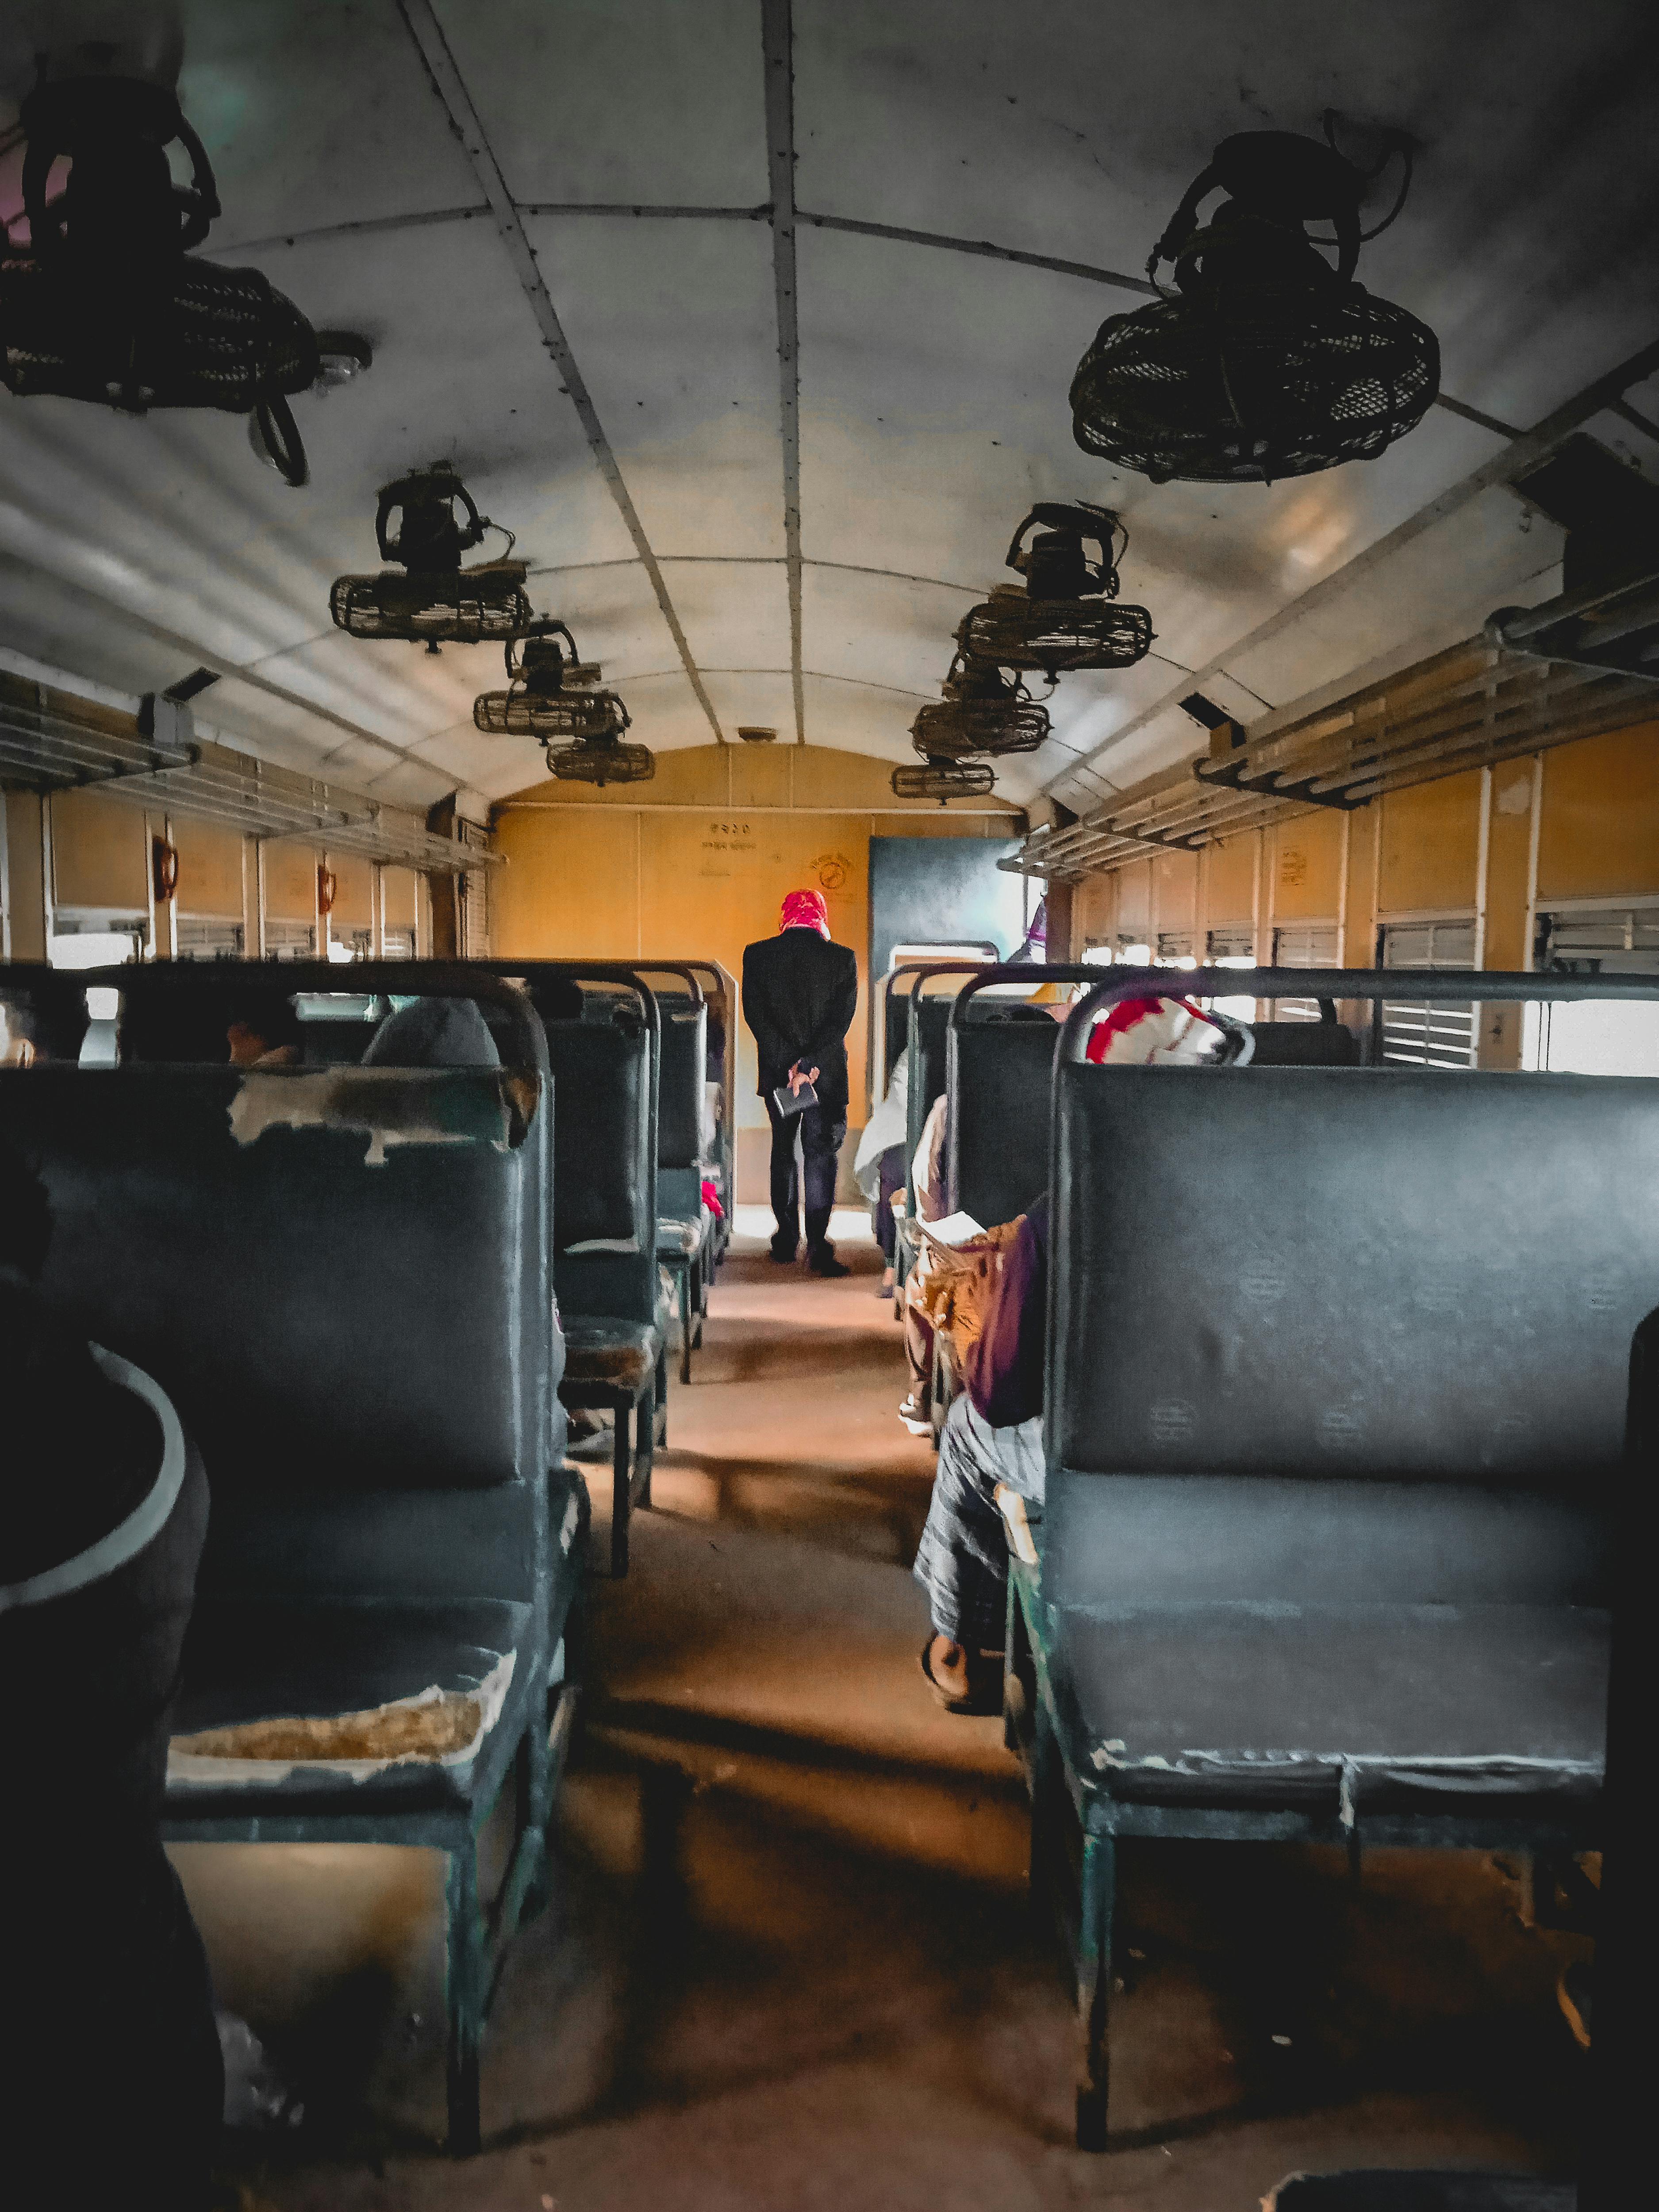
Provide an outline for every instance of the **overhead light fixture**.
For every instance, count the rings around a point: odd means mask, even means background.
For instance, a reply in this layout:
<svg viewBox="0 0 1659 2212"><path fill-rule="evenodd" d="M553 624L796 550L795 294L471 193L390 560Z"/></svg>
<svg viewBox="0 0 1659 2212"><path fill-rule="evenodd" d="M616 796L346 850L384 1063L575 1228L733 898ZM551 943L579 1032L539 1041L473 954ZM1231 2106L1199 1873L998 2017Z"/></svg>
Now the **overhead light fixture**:
<svg viewBox="0 0 1659 2212"><path fill-rule="evenodd" d="M1411 184L1411 141L1391 132L1382 157L1401 154L1405 171L1394 209L1371 232L1361 234L1358 205L1368 177L1335 149L1334 113L1326 117L1328 145L1293 133L1261 131L1227 137L1183 199L1146 265L1152 278L1163 261L1173 265L1175 290L1136 311L1107 319L1079 365L1070 389L1075 439L1083 450L1158 481L1270 482L1376 457L1420 422L1438 392L1439 354L1434 333L1402 307L1370 295L1352 276L1361 244L1394 222ZM1207 222L1200 223L1200 204L1218 189L1229 196ZM1334 237L1311 238L1308 224L1330 221ZM1317 248L1335 247L1334 267Z"/></svg>
<svg viewBox="0 0 1659 2212"><path fill-rule="evenodd" d="M653 753L644 744L623 743L614 735L580 739L567 745L547 748L549 772L557 780L585 782L602 786L612 783L639 783L653 779L656 763Z"/></svg>
<svg viewBox="0 0 1659 2212"><path fill-rule="evenodd" d="M481 514L452 462L443 459L382 486L377 497L376 536L382 558L403 568L335 580L329 601L334 624L356 637L403 639L437 651L442 644L504 641L528 630L535 619L525 589L528 564L507 557L463 569L461 554L481 543L487 530L501 530L510 555L514 536ZM401 518L394 532L392 515Z"/></svg>
<svg viewBox="0 0 1659 2212"><path fill-rule="evenodd" d="M765 744L775 741L778 734L775 727L755 726L738 726L737 735L740 741L748 744Z"/></svg>
<svg viewBox="0 0 1659 2212"><path fill-rule="evenodd" d="M890 787L896 797L909 799L934 799L942 805L953 797L988 796L995 787L995 775L988 763L961 763L939 758L927 761L923 765L902 765L893 770Z"/></svg>
<svg viewBox="0 0 1659 2212"><path fill-rule="evenodd" d="M521 638L509 641L503 650L509 689L483 693L474 700L474 726L489 734L533 738L543 743L622 734L631 720L623 701L613 692L601 687L601 666L580 662L574 638L563 622L541 618Z"/></svg>
<svg viewBox="0 0 1659 2212"><path fill-rule="evenodd" d="M316 333L298 309L257 270L224 268L191 255L221 211L212 167L169 84L118 71L115 47L84 46L60 62L44 57L39 82L21 104L20 129L27 142L21 186L30 234L27 248L0 246L0 379L15 396L58 395L140 415L159 408L206 408L248 415L258 447L293 487L307 483L309 465L287 398L313 386L323 369ZM189 184L174 182L167 149L181 145L191 169ZM67 180L54 198L47 189L59 163L69 162Z"/></svg>
<svg viewBox="0 0 1659 2212"><path fill-rule="evenodd" d="M1119 556L1127 544L1127 531L1112 510L1081 502L1039 502L1016 531L1005 563L1026 577L1026 586L995 586L988 600L970 610L956 635L969 657L1016 671L1042 671L1052 683L1061 672L1128 667L1146 657L1154 634L1147 610L1121 602L1114 542L1120 538ZM1044 525L1027 546L1026 532Z"/></svg>
<svg viewBox="0 0 1659 2212"><path fill-rule="evenodd" d="M969 660L958 653L942 686L943 700L922 706L910 728L915 749L931 762L959 762L980 754L994 757L1036 750L1050 735L1050 720L1045 707L1030 698L1022 681L992 664Z"/></svg>

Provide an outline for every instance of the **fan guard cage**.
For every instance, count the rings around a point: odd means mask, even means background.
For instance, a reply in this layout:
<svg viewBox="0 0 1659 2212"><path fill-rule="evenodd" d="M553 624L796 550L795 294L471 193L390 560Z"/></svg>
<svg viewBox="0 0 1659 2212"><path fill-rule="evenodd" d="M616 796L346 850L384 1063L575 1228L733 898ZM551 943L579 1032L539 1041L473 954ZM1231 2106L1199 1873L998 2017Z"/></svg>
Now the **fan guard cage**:
<svg viewBox="0 0 1659 2212"><path fill-rule="evenodd" d="M1070 389L1075 441L1084 451L1157 481L1269 482L1376 457L1419 424L1438 391L1439 356L1434 333L1406 310L1351 283L1314 292L1260 293L1227 313L1206 299L1160 301L1105 320L1079 367Z"/></svg>
<svg viewBox="0 0 1659 2212"><path fill-rule="evenodd" d="M1016 671L1042 671L1052 679L1062 672L1129 667L1146 657L1154 634L1147 609L1103 599L1031 599L1018 591L1004 592L969 611L958 634L963 650L969 658Z"/></svg>
<svg viewBox="0 0 1659 2212"><path fill-rule="evenodd" d="M17 397L50 394L143 412L151 408L210 408L245 415L274 397L303 391L321 374L315 334L298 309L255 269L226 269L182 257L131 313L83 295L70 273L30 254L7 253L0 262L0 378Z"/></svg>
<svg viewBox="0 0 1659 2212"><path fill-rule="evenodd" d="M619 733L628 726L628 717L617 696L607 690L575 690L548 695L517 689L484 693L474 699L474 725L485 733L549 740L592 739Z"/></svg>
<svg viewBox="0 0 1659 2212"><path fill-rule="evenodd" d="M534 617L525 587L528 564L509 560L459 570L427 572L385 570L374 574L337 578L330 592L331 613L336 626L359 638L384 638L428 643L474 643L507 641L527 627Z"/></svg>
<svg viewBox="0 0 1659 2212"><path fill-rule="evenodd" d="M906 799L987 796L995 788L995 775L988 763L955 763L941 759L918 765L906 765L895 768L890 783L894 795Z"/></svg>
<svg viewBox="0 0 1659 2212"><path fill-rule="evenodd" d="M922 706L910 728L916 749L931 761L960 762L978 754L995 757L1035 751L1048 738L1051 726L1048 712L1041 703L1014 696L987 699L945 700Z"/></svg>
<svg viewBox="0 0 1659 2212"><path fill-rule="evenodd" d="M549 772L557 780L599 784L643 782L653 779L656 763L653 753L644 744L619 742L613 738L599 738L548 750Z"/></svg>

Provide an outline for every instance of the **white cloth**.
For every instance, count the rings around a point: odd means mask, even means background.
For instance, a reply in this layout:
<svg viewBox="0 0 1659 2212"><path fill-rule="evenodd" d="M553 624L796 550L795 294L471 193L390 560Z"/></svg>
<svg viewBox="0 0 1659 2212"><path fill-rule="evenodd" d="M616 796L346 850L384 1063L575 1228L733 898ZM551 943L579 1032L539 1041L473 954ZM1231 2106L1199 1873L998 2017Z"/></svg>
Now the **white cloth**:
<svg viewBox="0 0 1659 2212"><path fill-rule="evenodd" d="M901 1051L890 1072L886 1095L872 1113L860 1134L854 1161L854 1175L866 1199L874 1204L879 1197L880 1161L885 1152L906 1140L908 1109L908 1051Z"/></svg>

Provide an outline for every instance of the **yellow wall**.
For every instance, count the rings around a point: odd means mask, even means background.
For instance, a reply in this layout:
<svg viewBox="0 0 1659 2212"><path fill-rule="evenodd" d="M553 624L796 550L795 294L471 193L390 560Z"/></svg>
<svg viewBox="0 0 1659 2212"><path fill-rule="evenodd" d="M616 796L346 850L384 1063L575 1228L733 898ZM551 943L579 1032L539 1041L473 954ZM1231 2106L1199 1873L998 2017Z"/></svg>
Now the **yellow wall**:
<svg viewBox="0 0 1659 2212"><path fill-rule="evenodd" d="M366 859L353 855L330 855L329 863L336 879L334 901L329 919L337 937L361 929L368 930L372 921L373 863Z"/></svg>
<svg viewBox="0 0 1659 2212"><path fill-rule="evenodd" d="M6 873L5 949L9 957L19 960L44 960L46 950L43 801L33 793L11 791L3 795Z"/></svg>
<svg viewBox="0 0 1659 2212"><path fill-rule="evenodd" d="M125 913L146 914L149 902L149 855L146 815L140 807L89 791L63 791L50 799L53 904L61 908L116 908Z"/></svg>
<svg viewBox="0 0 1659 2212"><path fill-rule="evenodd" d="M227 826L181 818L173 825L173 841L179 854L176 903L179 912L194 915L241 918L243 912L242 854L244 839L240 832Z"/></svg>
<svg viewBox="0 0 1659 2212"><path fill-rule="evenodd" d="M887 767L875 759L824 748L780 745L690 748L661 756L651 786L604 789L542 783L502 803L493 811L497 848L507 863L492 880L494 951L499 956L617 957L689 955L715 958L737 975L744 945L775 932L782 896L808 885L824 892L833 935L860 955L860 1007L848 1041L854 1126L865 1115L869 845L872 836L1017 836L1024 819L1012 809L965 812L960 805L904 807L892 799ZM752 1038L740 1027L738 1130L763 1128L765 1118L756 1089Z"/></svg>
<svg viewBox="0 0 1659 2212"><path fill-rule="evenodd" d="M1659 722L1649 722L1636 728L1565 746L1544 756L1539 872L1540 897L1581 897L1655 887L1652 880L1659 870Z"/></svg>
<svg viewBox="0 0 1659 2212"><path fill-rule="evenodd" d="M318 854L311 847L270 840L264 847L265 910L269 918L291 921L313 921L316 914Z"/></svg>

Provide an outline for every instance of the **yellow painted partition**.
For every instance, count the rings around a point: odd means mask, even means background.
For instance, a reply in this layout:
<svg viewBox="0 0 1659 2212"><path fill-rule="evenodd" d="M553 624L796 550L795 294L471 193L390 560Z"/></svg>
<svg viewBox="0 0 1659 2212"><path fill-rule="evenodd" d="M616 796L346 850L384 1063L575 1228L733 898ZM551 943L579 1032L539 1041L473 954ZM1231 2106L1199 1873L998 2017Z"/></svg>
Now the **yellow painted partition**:
<svg viewBox="0 0 1659 2212"><path fill-rule="evenodd" d="M825 748L784 745L690 748L662 756L648 791L540 784L503 802L493 811L496 848L507 862L492 881L494 949L499 957L615 958L680 954L715 959L738 975L745 945L775 932L783 896L798 888L817 888L826 898L832 936L860 955L860 1006L848 1041L854 1127L864 1120L866 1049L869 842L872 836L1014 836L1024 818L1010 806L905 806L891 796L889 767L876 759ZM752 1038L740 1025L737 1122L743 1195L764 1195L765 1113L757 1094Z"/></svg>

